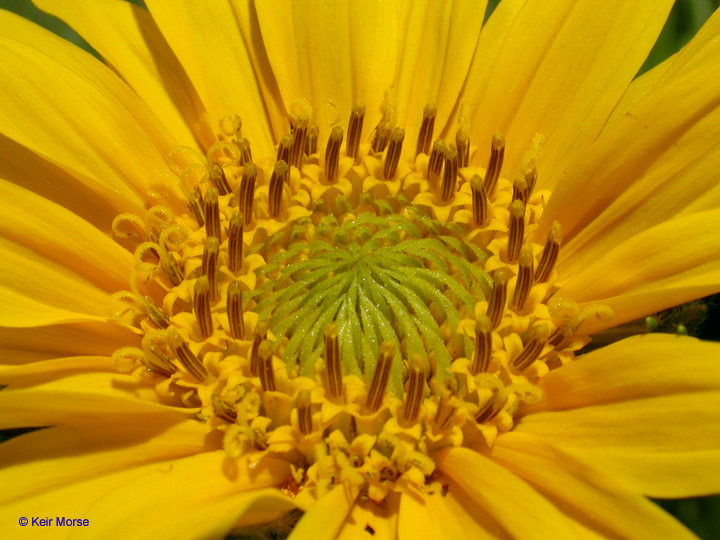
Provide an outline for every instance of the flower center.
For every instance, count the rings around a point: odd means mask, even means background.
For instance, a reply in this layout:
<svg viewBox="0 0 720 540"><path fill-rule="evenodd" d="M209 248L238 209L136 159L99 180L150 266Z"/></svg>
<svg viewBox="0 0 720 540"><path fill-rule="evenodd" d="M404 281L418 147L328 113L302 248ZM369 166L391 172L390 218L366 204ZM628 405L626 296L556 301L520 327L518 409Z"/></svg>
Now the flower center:
<svg viewBox="0 0 720 540"><path fill-rule="evenodd" d="M141 333L141 346L121 348L114 355L115 364L155 387L162 400L185 407L213 430L221 431L227 454L259 461L266 453L290 461L294 473L285 486L290 496L305 488L350 481L378 503L393 490L430 489L435 481L433 452L448 445L490 448L499 431L508 431L522 402L539 398L537 381L551 368L569 361L589 339L577 330L587 314L570 300L553 298L554 268L561 242L561 229L554 223L544 246L525 242L541 215L549 192L535 192L536 174L532 152L513 183L502 175L504 140L499 134L492 139L490 160L485 168L474 166L467 127L460 127L453 143L433 139L436 107L426 106L413 157L403 150L406 134L387 113L374 130L369 144L363 142L364 105L357 105L350 113L346 138L341 126L331 126L324 148L318 153L318 130L306 111L291 120L292 131L279 140L275 159L254 161L237 116L222 120L218 140L204 156L189 148L179 148L169 157L170 171L152 179L149 195L159 200L144 216L121 214L112 225L119 240L136 253L130 288L111 297L111 313ZM595 308L593 315L612 316L605 308Z"/></svg>

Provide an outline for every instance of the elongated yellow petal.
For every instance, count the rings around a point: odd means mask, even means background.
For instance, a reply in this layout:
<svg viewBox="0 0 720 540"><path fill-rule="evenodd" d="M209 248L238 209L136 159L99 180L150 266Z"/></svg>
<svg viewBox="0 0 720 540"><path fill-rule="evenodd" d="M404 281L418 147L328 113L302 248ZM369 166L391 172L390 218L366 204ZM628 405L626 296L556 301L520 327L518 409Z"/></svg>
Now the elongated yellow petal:
<svg viewBox="0 0 720 540"><path fill-rule="evenodd" d="M99 356L78 356L72 357L60 358L14 366L0 366L0 384L9 385L12 389L16 389L35 386L49 380L53 380L77 373L96 372L108 372L113 373L117 371L112 363L111 358Z"/></svg>
<svg viewBox="0 0 720 540"><path fill-rule="evenodd" d="M720 232L716 229L720 219L720 210L712 210L679 217L652 227L611 248L605 254L597 254L597 258L583 270L570 277L557 294L562 297L572 298L577 302L590 304L598 302L609 306L616 312L612 320L590 319L583 324L583 331L590 332L636 319L673 306L716 292L720 286Z"/></svg>
<svg viewBox="0 0 720 540"><path fill-rule="evenodd" d="M164 157L177 145L150 110L126 84L93 57L62 39L8 12L0 12L0 78L5 102L0 113L0 132L13 140L70 172L87 176L107 185L120 197L136 204L144 198L146 185L152 175L166 168Z"/></svg>
<svg viewBox="0 0 720 540"><path fill-rule="evenodd" d="M480 454L467 448L460 447L440 451L436 456L436 462L438 469L447 474L467 493L468 497L476 501L486 509L511 536L523 538L573 538L570 521L541 495L518 477Z"/></svg>
<svg viewBox="0 0 720 540"><path fill-rule="evenodd" d="M569 455L554 448L547 442L528 434L510 432L498 438L493 450L493 459L529 482L558 501L584 522L602 535L610 536L615 535L625 538L693 538L687 530L657 506L642 496L622 490L603 471L576 460Z"/></svg>
<svg viewBox="0 0 720 540"><path fill-rule="evenodd" d="M483 119L473 123L472 140L490 141L495 131L501 130L509 141L505 157L508 170L515 171L522 156L536 133L544 134L547 150L542 162L549 171L564 166L569 145L584 147L592 141L652 48L673 3L648 0L630 4L621 0L606 2L600 7L593 1L565 0L553 3L538 0L526 2L505 1L498 6L481 35L463 94L473 104L472 117ZM479 156L481 164L487 163L487 151L481 142ZM541 175L539 185L546 185L554 179Z"/></svg>
<svg viewBox="0 0 720 540"><path fill-rule="evenodd" d="M195 90L171 49L164 40L157 27L147 11L129 2L113 0L101 0L93 2L70 0L61 1L37 0L35 4L41 9L61 19L76 30L123 78L152 109L155 114L180 143L189 146L198 144L208 148L213 142L210 125L203 125L204 111Z"/></svg>
<svg viewBox="0 0 720 540"><path fill-rule="evenodd" d="M243 119L243 135L251 140L254 154L265 155L272 153L273 141L266 105L262 94L247 50L229 2L197 2L193 0L186 0L180 3L166 0L149 0L146 4L160 30L187 73L209 114L211 126L216 129L221 118L237 113Z"/></svg>
<svg viewBox="0 0 720 540"><path fill-rule="evenodd" d="M297 540L307 538L315 538L319 540L334 539L340 530L358 495L358 489L344 484L334 488L319 499L303 516L289 537L289 540Z"/></svg>
<svg viewBox="0 0 720 540"><path fill-rule="evenodd" d="M351 510L337 537L337 540L365 540L369 538L386 539L394 539L398 537L398 514L400 494L392 494L385 499L382 505L375 504L372 500L357 500Z"/></svg>

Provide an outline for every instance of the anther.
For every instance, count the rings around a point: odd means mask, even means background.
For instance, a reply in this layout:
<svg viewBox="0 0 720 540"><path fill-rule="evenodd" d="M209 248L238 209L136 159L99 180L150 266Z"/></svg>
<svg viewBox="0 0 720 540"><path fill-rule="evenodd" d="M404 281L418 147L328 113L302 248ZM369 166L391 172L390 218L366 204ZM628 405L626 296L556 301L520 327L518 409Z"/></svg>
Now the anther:
<svg viewBox="0 0 720 540"><path fill-rule="evenodd" d="M197 185L195 185L191 194L192 200L188 203L188 208L193 212L200 227L204 226L205 222L204 203L201 191Z"/></svg>
<svg viewBox="0 0 720 540"><path fill-rule="evenodd" d="M481 373L487 372L490 364L492 349L492 324L490 319L486 316L480 315L476 321L475 330L475 353L471 367L471 373L474 375Z"/></svg>
<svg viewBox="0 0 720 540"><path fill-rule="evenodd" d="M500 411L507 401L507 396L502 401L497 390L494 388L492 395L484 405L478 411L475 416L475 421L480 424L494 418Z"/></svg>
<svg viewBox="0 0 720 540"><path fill-rule="evenodd" d="M279 161L275 163L269 186L269 212L272 218L277 218L280 213L284 186L287 181L289 171L289 167L285 161Z"/></svg>
<svg viewBox="0 0 720 540"><path fill-rule="evenodd" d="M531 163L528 167L525 173L524 177L526 181L527 187L527 195L528 199L532 194L535 187L538 175L534 163Z"/></svg>
<svg viewBox="0 0 720 540"><path fill-rule="evenodd" d="M233 281L228 285L227 294L227 311L230 334L233 339L244 340L245 336L244 319L242 303L241 283L238 281Z"/></svg>
<svg viewBox="0 0 720 540"><path fill-rule="evenodd" d="M505 143L504 137L500 133L496 133L493 138L491 146L491 154L488 165L485 180L486 195L491 196L496 186L502 167L504 155Z"/></svg>
<svg viewBox="0 0 720 540"><path fill-rule="evenodd" d="M381 344L376 367L366 402L368 410L372 413L378 410L381 404L387 385L390 373L390 369L395 352L395 345L389 341L385 341Z"/></svg>
<svg viewBox="0 0 720 540"><path fill-rule="evenodd" d="M516 262L519 256L524 236L524 226L525 204L520 200L514 200L510 206L510 218L508 244L508 260L512 263Z"/></svg>
<svg viewBox="0 0 720 540"><path fill-rule="evenodd" d="M166 251L160 258L160 265L162 270L174 286L179 286L182 282L184 278L177 265L177 263L172 253Z"/></svg>
<svg viewBox="0 0 720 540"><path fill-rule="evenodd" d="M521 249L519 257L519 266L515 289L513 297L513 304L518 311L522 309L529 295L533 281L533 267L534 261L531 245L525 245Z"/></svg>
<svg viewBox="0 0 720 540"><path fill-rule="evenodd" d="M328 181L333 182L337 179L339 168L340 147L343 140L343 132L341 126L334 126L332 130L326 147L325 160L325 171Z"/></svg>
<svg viewBox="0 0 720 540"><path fill-rule="evenodd" d="M252 216L254 197L255 186L257 174L257 166L253 163L248 163L244 168L239 191L239 208L242 212L244 216L246 226L250 224Z"/></svg>
<svg viewBox="0 0 720 540"><path fill-rule="evenodd" d="M554 267L557 260L562 239L561 227L556 220L551 226L545 246L541 255L539 263L535 273L535 282L543 282L547 281Z"/></svg>
<svg viewBox="0 0 720 540"><path fill-rule="evenodd" d="M238 147L240 155L238 159L238 163L240 166L244 166L252 162L252 155L249 141L247 138L243 138L235 143Z"/></svg>
<svg viewBox="0 0 720 540"><path fill-rule="evenodd" d="M511 361L511 367L517 371L523 371L533 363L538 357L544 348L548 335L548 330L546 326L542 326L537 329L535 334L525 345L521 353Z"/></svg>
<svg viewBox="0 0 720 540"><path fill-rule="evenodd" d="M211 179L217 188L220 195L226 195L232 192L231 188L227 181L223 168L219 165L215 164L212 169L211 175Z"/></svg>
<svg viewBox="0 0 720 540"><path fill-rule="evenodd" d="M472 199L473 219L475 226L480 226L484 225L488 218L488 202L482 178L478 175L474 175L470 182L472 193Z"/></svg>
<svg viewBox="0 0 720 540"><path fill-rule="evenodd" d="M454 195L457 182L458 158L458 152L451 146L445 151L444 169L440 197L443 202L448 202Z"/></svg>
<svg viewBox="0 0 720 540"><path fill-rule="evenodd" d="M243 242L244 220L243 213L240 211L234 213L230 220L230 225L228 233L228 269L234 273L239 272L242 266L243 258Z"/></svg>
<svg viewBox="0 0 720 540"><path fill-rule="evenodd" d="M206 339L212 334L212 321L210 305L210 287L208 277L202 276L195 282L194 293L194 298L193 307L195 315L202 337Z"/></svg>
<svg viewBox="0 0 720 540"><path fill-rule="evenodd" d="M351 156L355 161L357 158L359 145L360 143L363 124L365 113L365 105L362 103L358 103L353 108L351 112L347 133L346 155Z"/></svg>
<svg viewBox="0 0 720 540"><path fill-rule="evenodd" d="M188 345L174 329L168 330L168 343L175 353L179 361L188 373L200 381L204 380L207 376L207 372L201 362L197 357L190 349Z"/></svg>
<svg viewBox="0 0 720 540"><path fill-rule="evenodd" d="M569 324L564 324L559 327L552 333L548 339L548 344L556 348L560 346L572 333L572 329Z"/></svg>
<svg viewBox="0 0 720 540"><path fill-rule="evenodd" d="M435 105L429 104L424 107L422 123L418 135L416 149L416 156L422 153L428 154L432 140L437 109Z"/></svg>
<svg viewBox="0 0 720 540"><path fill-rule="evenodd" d="M491 322L491 328L494 329L500 324L506 303L507 287L507 275L502 271L495 271L493 275L493 287L488 304L487 311L487 316Z"/></svg>
<svg viewBox="0 0 720 540"><path fill-rule="evenodd" d="M325 347L325 359L328 390L329 395L334 398L340 397L342 390L342 371L341 367L337 327L334 323L330 323L326 328L324 333Z"/></svg>
<svg viewBox="0 0 720 540"><path fill-rule="evenodd" d="M432 151L429 158L428 167L428 178L430 185L434 190L437 185L438 181L442 172L443 166L445 159L445 155L448 149L447 143L439 139L434 142Z"/></svg>
<svg viewBox="0 0 720 540"><path fill-rule="evenodd" d="M392 131L385 157L384 170L384 177L386 180L390 180L395 176L400 158L405 134L404 129L396 127Z"/></svg>
<svg viewBox="0 0 720 540"><path fill-rule="evenodd" d="M218 196L218 190L214 188L210 188L206 191L205 198L205 215L206 225L205 223L207 237L215 237L220 239L220 222Z"/></svg>
<svg viewBox="0 0 720 540"><path fill-rule="evenodd" d="M457 132L456 135L456 144L458 155L458 168L468 167L469 163L470 139L465 129L460 128Z"/></svg>
<svg viewBox="0 0 720 540"><path fill-rule="evenodd" d="M404 418L407 422L413 422L417 419L422 401L423 387L425 376L425 363L422 356L416 354L411 357L408 375L407 391L405 395L403 414Z"/></svg>
<svg viewBox="0 0 720 540"><path fill-rule="evenodd" d="M313 124L308 127L305 140L304 151L305 155L310 156L317 152L319 129L316 124Z"/></svg>
<svg viewBox="0 0 720 540"><path fill-rule="evenodd" d="M526 204L527 204L528 200L528 185L525 176L518 176L513 182L513 188L512 201L519 200Z"/></svg>
<svg viewBox="0 0 720 540"><path fill-rule="evenodd" d="M289 163L291 155L291 150L295 142L295 138L293 134L285 134L281 139L278 148L276 157L276 161L283 161Z"/></svg>
<svg viewBox="0 0 720 540"><path fill-rule="evenodd" d="M161 310L149 296L145 296L143 306L146 316L159 328L168 328L170 321L166 314Z"/></svg>
<svg viewBox="0 0 720 540"><path fill-rule="evenodd" d="M212 236L207 238L203 254L201 272L202 270L202 275L207 276L210 289L210 299L214 301L217 297L217 276L218 264L219 242L217 237Z"/></svg>
<svg viewBox="0 0 720 540"><path fill-rule="evenodd" d="M300 391L296 403L298 418L298 422L300 430L303 435L309 435L312 431L312 416L310 391L306 389Z"/></svg>
<svg viewBox="0 0 720 540"><path fill-rule="evenodd" d="M307 117L304 116L299 118L295 126L293 133L295 139L290 151L290 160L288 164L297 168L300 169L309 121Z"/></svg>
<svg viewBox="0 0 720 540"><path fill-rule="evenodd" d="M264 391L275 391L276 389L273 365L273 349L271 343L266 340L261 342L257 349L257 354L259 366L259 376L261 385Z"/></svg>
<svg viewBox="0 0 720 540"><path fill-rule="evenodd" d="M439 401L435 421L441 430L443 430L449 427L457 409L456 405L454 404L453 393L451 389L447 387L443 389Z"/></svg>
<svg viewBox="0 0 720 540"><path fill-rule="evenodd" d="M376 128L374 133L373 140L371 147L372 150L377 153L380 153L384 151L389 141L392 128L391 124L386 121L382 121Z"/></svg>
<svg viewBox="0 0 720 540"><path fill-rule="evenodd" d="M267 338L267 325L262 321L257 323L251 349L250 360L251 358L250 366L251 376L257 376L260 370L259 351L260 344Z"/></svg>

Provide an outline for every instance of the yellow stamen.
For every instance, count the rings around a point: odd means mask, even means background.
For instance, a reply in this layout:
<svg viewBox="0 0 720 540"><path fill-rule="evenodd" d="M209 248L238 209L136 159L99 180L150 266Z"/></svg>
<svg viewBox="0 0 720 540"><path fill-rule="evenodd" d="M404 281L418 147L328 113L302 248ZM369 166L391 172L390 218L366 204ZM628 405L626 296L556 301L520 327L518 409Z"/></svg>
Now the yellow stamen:
<svg viewBox="0 0 720 540"><path fill-rule="evenodd" d="M221 238L218 196L218 190L214 188L210 188L206 191L205 198L205 207L206 233L208 237L215 237L219 239Z"/></svg>
<svg viewBox="0 0 720 540"><path fill-rule="evenodd" d="M244 168L239 191L239 209L243 212L246 227L250 224L252 218L255 186L257 171L256 165L252 163L248 163Z"/></svg>
<svg viewBox="0 0 720 540"><path fill-rule="evenodd" d="M188 345L172 327L168 331L168 343L175 353L181 364L190 375L201 381L206 378L207 372L202 363L190 349Z"/></svg>
<svg viewBox="0 0 720 540"><path fill-rule="evenodd" d="M289 171L289 167L285 161L279 161L275 163L274 170L272 174L269 186L269 212L272 218L276 218L279 216L281 208L284 186L287 181Z"/></svg>
<svg viewBox="0 0 720 540"><path fill-rule="evenodd" d="M343 140L343 132L341 126L334 126L332 130L326 147L325 162L325 171L328 181L333 182L337 179L339 168L340 147Z"/></svg>
<svg viewBox="0 0 720 540"><path fill-rule="evenodd" d="M150 320L159 328L168 328L170 321L166 314L160 309L150 297L145 296L143 304L144 311Z"/></svg>
<svg viewBox="0 0 720 540"><path fill-rule="evenodd" d="M365 105L362 103L358 103L353 108L350 116L347 134L346 154L356 160L357 158L359 145L360 143L365 112Z"/></svg>
<svg viewBox="0 0 720 540"><path fill-rule="evenodd" d="M491 328L495 329L500 324L506 303L507 287L507 275L502 271L495 271L493 275L493 287L488 304L487 311L487 316L491 322Z"/></svg>
<svg viewBox="0 0 720 540"><path fill-rule="evenodd" d="M448 202L454 196L457 180L458 158L458 153L451 145L445 152L445 158L443 178L441 189L441 194L440 199L444 202Z"/></svg>
<svg viewBox="0 0 720 540"><path fill-rule="evenodd" d="M239 154L238 163L240 166L244 166L252 162L252 155L249 141L246 137L236 142L239 150Z"/></svg>
<svg viewBox="0 0 720 540"><path fill-rule="evenodd" d="M231 193L231 189L228 183L225 175L224 170L221 166L215 164L212 169L211 179L218 190L219 194L224 195Z"/></svg>
<svg viewBox="0 0 720 540"><path fill-rule="evenodd" d="M259 373L258 373L263 391L276 391L273 363L273 349L271 343L266 340L261 342L257 349L257 354L259 366Z"/></svg>
<svg viewBox="0 0 720 540"><path fill-rule="evenodd" d="M540 261L536 270L535 277L535 282L544 282L548 280L557 260L562 240L561 235L561 227L556 220L551 226L545 246L541 255Z"/></svg>
<svg viewBox="0 0 720 540"><path fill-rule="evenodd" d="M391 133L389 143L385 157L384 172L384 178L387 180L391 180L395 175L401 154L405 133L402 128L394 128Z"/></svg>
<svg viewBox="0 0 720 540"><path fill-rule="evenodd" d="M389 141L392 128L391 124L383 120L376 128L374 133L373 140L371 148L375 153L380 153L384 151Z"/></svg>
<svg viewBox="0 0 720 540"><path fill-rule="evenodd" d="M425 106L423 113L423 117L417 140L416 151L416 156L422 153L428 154L432 140L437 109L435 105L429 104Z"/></svg>
<svg viewBox="0 0 720 540"><path fill-rule="evenodd" d="M488 216L488 202L482 178L478 175L474 175L470 182L472 193L473 217L474 224L477 226L483 226L487 220Z"/></svg>
<svg viewBox="0 0 720 540"><path fill-rule="evenodd" d="M485 187L488 197L492 196L498 180L502 167L504 155L505 143L504 137L500 133L496 133L493 138L491 146L491 154L488 165L485 180Z"/></svg>
<svg viewBox="0 0 720 540"><path fill-rule="evenodd" d="M519 256L524 236L524 226L525 204L520 200L514 200L510 206L510 218L508 244L508 260L512 263L516 262Z"/></svg>
<svg viewBox="0 0 720 540"><path fill-rule="evenodd" d="M493 393L486 403L483 405L475 416L475 419L477 423L481 424L495 417L506 403L507 399L501 400L497 389L493 389Z"/></svg>
<svg viewBox="0 0 720 540"><path fill-rule="evenodd" d="M203 275L207 277L210 289L210 299L215 300L218 294L217 285L218 253L219 255L219 241L217 237L213 236L206 239L205 249L203 253L202 265L201 270Z"/></svg>
<svg viewBox="0 0 720 540"><path fill-rule="evenodd" d="M418 416L422 399L424 379L425 379L425 360L419 355L413 355L410 360L410 364L408 372L408 377L407 390L405 397L403 413L404 419L408 422L415 422Z"/></svg>
<svg viewBox="0 0 720 540"><path fill-rule="evenodd" d="M164 251L160 257L160 267L174 286L179 286L182 282L184 278L177 265L177 263L172 253Z"/></svg>
<svg viewBox="0 0 720 540"><path fill-rule="evenodd" d="M251 358L250 367L252 376L257 376L260 370L259 351L259 346L267 338L267 324L261 321L257 323L253 340L250 357Z"/></svg>
<svg viewBox="0 0 720 540"><path fill-rule="evenodd" d="M535 187L538 175L534 163L531 163L528 167L526 172L524 176L527 184L527 194L528 200L533 192Z"/></svg>
<svg viewBox="0 0 720 540"><path fill-rule="evenodd" d="M456 136L456 144L458 155L458 168L468 167L469 163L470 140L469 136L464 128L462 128L457 131Z"/></svg>
<svg viewBox="0 0 720 540"><path fill-rule="evenodd" d="M513 201L518 200L522 201L525 204L527 204L528 198L528 185L526 180L524 176L518 176L513 182L513 190L512 199Z"/></svg>
<svg viewBox="0 0 720 540"><path fill-rule="evenodd" d="M521 353L511 361L511 367L517 371L523 371L533 363L538 357L542 351L546 342L548 331L546 325L538 328L535 335L526 343Z"/></svg>
<svg viewBox="0 0 720 540"><path fill-rule="evenodd" d="M378 410L381 404L386 389L393 357L395 353L395 346L392 342L384 341L381 345L378 359L369 392L367 398L367 409L372 413Z"/></svg>
<svg viewBox="0 0 720 540"><path fill-rule="evenodd" d="M519 259L519 263L518 274L513 299L513 304L518 311L522 309L529 295L533 281L533 265L534 261L531 245L526 245L521 248Z"/></svg>
<svg viewBox="0 0 720 540"><path fill-rule="evenodd" d="M448 149L447 143L439 139L433 144L433 148L428 161L428 178L430 185L433 189L437 186L443 167L445 159L445 155Z"/></svg>
<svg viewBox="0 0 720 540"><path fill-rule="evenodd" d="M243 213L240 211L234 213L230 220L230 225L228 233L228 269L234 273L239 272L242 266L243 258L243 242L244 220Z"/></svg>
<svg viewBox="0 0 720 540"><path fill-rule="evenodd" d="M317 150L319 131L319 127L315 124L311 124L308 128L305 141L304 153L308 156L315 154Z"/></svg>
<svg viewBox="0 0 720 540"><path fill-rule="evenodd" d="M548 344L556 348L560 346L572 333L572 329L569 324L564 324L559 327L552 333L548 339Z"/></svg>
<svg viewBox="0 0 720 540"><path fill-rule="evenodd" d="M289 133L283 136L279 144L276 157L276 161L283 161L288 163L291 157L291 151L293 146L295 142L295 138L293 134Z"/></svg>
<svg viewBox="0 0 720 540"><path fill-rule="evenodd" d="M227 311L230 334L233 339L243 340L245 337L244 318L242 305L241 284L239 281L233 281L228 285L227 294Z"/></svg>
<svg viewBox="0 0 720 540"><path fill-rule="evenodd" d="M213 330L209 296L210 288L208 280L206 276L202 276L195 282L193 308L195 313L195 317L199 327L202 337L206 339L210 336Z"/></svg>
<svg viewBox="0 0 720 540"><path fill-rule="evenodd" d="M303 435L309 435L312 431L312 417L310 391L306 389L300 391L296 403L298 418L298 422L300 430Z"/></svg>
<svg viewBox="0 0 720 540"><path fill-rule="evenodd" d="M193 212L200 227L204 226L205 222L204 204L202 194L198 186L195 185L192 192L191 196L192 200L188 203L188 208Z"/></svg>
<svg viewBox="0 0 720 540"><path fill-rule="evenodd" d="M303 116L298 119L293 132L295 139L290 152L290 160L289 165L300 169L302 160L303 153L309 122L308 117Z"/></svg>
<svg viewBox="0 0 720 540"><path fill-rule="evenodd" d="M487 372L490 364L492 349L492 321L486 316L480 315L476 321L475 332L475 354L471 368L471 373L474 375L481 373Z"/></svg>
<svg viewBox="0 0 720 540"><path fill-rule="evenodd" d="M325 357L328 391L329 395L335 398L339 398L342 392L342 372L340 358L337 326L333 322L326 327L324 335L325 341Z"/></svg>

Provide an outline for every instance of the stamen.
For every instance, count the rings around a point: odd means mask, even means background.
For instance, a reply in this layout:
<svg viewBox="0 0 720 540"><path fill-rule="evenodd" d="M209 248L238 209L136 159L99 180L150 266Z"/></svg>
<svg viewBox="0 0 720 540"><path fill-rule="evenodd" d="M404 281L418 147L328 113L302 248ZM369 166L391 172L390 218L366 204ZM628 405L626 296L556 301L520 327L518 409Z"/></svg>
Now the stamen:
<svg viewBox="0 0 720 540"><path fill-rule="evenodd" d="M365 105L362 103L358 103L353 108L350 116L347 134L346 154L356 160L357 158L365 113Z"/></svg>
<svg viewBox="0 0 720 540"><path fill-rule="evenodd" d="M239 208L243 213L245 220L245 225L248 226L252 218L254 196L257 173L257 166L253 163L248 163L244 168L240 186L239 197Z"/></svg>
<svg viewBox="0 0 720 540"><path fill-rule="evenodd" d="M395 175L401 154L405 133L403 129L395 127L392 131L387 151L385 156L384 173L384 178L387 180L391 180Z"/></svg>
<svg viewBox="0 0 720 540"><path fill-rule="evenodd" d="M438 405L435 421L441 430L445 430L449 426L457 408L452 402L453 393L451 389L446 387L442 391Z"/></svg>
<svg viewBox="0 0 720 540"><path fill-rule="evenodd" d="M207 339L212 334L212 323L210 303L210 287L208 277L202 276L195 282L194 293L194 301L193 306L196 320L200 329L200 332L203 338Z"/></svg>
<svg viewBox="0 0 720 540"><path fill-rule="evenodd" d="M528 185L526 180L524 176L518 176L513 182L513 190L512 201L519 200L526 204L528 200Z"/></svg>
<svg viewBox="0 0 720 540"><path fill-rule="evenodd" d="M492 395L480 410L475 414L475 419L478 424L481 424L495 417L500 411L507 401L507 397L503 400L500 399L498 389L493 389Z"/></svg>
<svg viewBox="0 0 720 540"><path fill-rule="evenodd" d="M238 163L240 166L244 166L252 162L252 155L249 141L247 138L243 138L235 143L238 147L240 156L238 159Z"/></svg>
<svg viewBox="0 0 720 540"><path fill-rule="evenodd" d="M464 128L462 128L457 131L456 136L456 144L458 155L458 168L468 167L469 163L470 140L469 136Z"/></svg>
<svg viewBox="0 0 720 540"><path fill-rule="evenodd" d="M386 389L393 357L395 353L395 345L389 341L384 341L380 347L379 356L366 402L368 410L372 413L378 410L381 404Z"/></svg>
<svg viewBox="0 0 720 540"><path fill-rule="evenodd" d="M289 171L289 167L285 161L279 161L275 163L274 170L272 174L269 186L269 212L272 218L277 218L280 213L284 186L287 181Z"/></svg>
<svg viewBox="0 0 720 540"><path fill-rule="evenodd" d="M376 127L371 148L375 153L380 153L384 151L389 141L392 128L391 124L389 122L383 121Z"/></svg>
<svg viewBox="0 0 720 540"><path fill-rule="evenodd" d="M533 192L535 187L538 175L536 168L534 163L531 163L528 168L524 176L527 184L527 198L529 199Z"/></svg>
<svg viewBox="0 0 720 540"><path fill-rule="evenodd" d="M289 133L284 135L279 143L276 157L276 161L283 161L288 163L291 157L291 150L294 144L295 140L294 135Z"/></svg>
<svg viewBox="0 0 720 540"><path fill-rule="evenodd" d="M511 363L511 367L517 371L523 371L535 361L543 350L548 334L548 330L546 326L541 326L536 330L536 334L525 345L522 351Z"/></svg>
<svg viewBox="0 0 720 540"><path fill-rule="evenodd" d="M441 192L441 199L443 202L447 202L454 196L456 187L457 179L458 157L458 152L451 146L445 151L445 156L444 171Z"/></svg>
<svg viewBox="0 0 720 540"><path fill-rule="evenodd" d="M227 294L227 311L230 334L233 339L244 340L245 336L244 319L242 304L241 283L238 281L233 281L228 285Z"/></svg>
<svg viewBox="0 0 720 540"><path fill-rule="evenodd" d="M174 286L179 286L182 282L184 278L177 265L174 255L170 252L164 251L160 259L160 267Z"/></svg>
<svg viewBox="0 0 720 540"><path fill-rule="evenodd" d="M232 192L225 175L224 170L221 166L215 164L212 169L211 176L210 174L211 179L218 190L219 194L226 195Z"/></svg>
<svg viewBox="0 0 720 540"><path fill-rule="evenodd" d="M478 175L474 175L470 183L472 193L473 215L473 221L476 226L483 226L488 218L488 202L482 178Z"/></svg>
<svg viewBox="0 0 720 540"><path fill-rule="evenodd" d="M510 263L516 262L519 256L524 236L524 224L525 204L520 200L516 200L510 204L510 218L508 244L508 259Z"/></svg>
<svg viewBox="0 0 720 540"><path fill-rule="evenodd" d="M243 213L239 210L230 218L230 225L228 233L228 268L231 272L235 273L241 270L243 259L243 242L244 222Z"/></svg>
<svg viewBox="0 0 720 540"><path fill-rule="evenodd" d="M195 185L192 192L192 201L188 204L188 208L193 212L200 227L204 226L205 222L204 203L201 191L197 185Z"/></svg>
<svg viewBox="0 0 720 540"><path fill-rule="evenodd" d="M485 178L485 186L488 197L492 195L496 186L502 167L504 155L505 143L504 137L500 133L496 133L493 138L491 146L491 154Z"/></svg>
<svg viewBox="0 0 720 540"><path fill-rule="evenodd" d="M417 419L422 401L423 387L425 376L425 363L421 355L413 355L410 360L407 391L405 395L404 409L403 411L404 419L408 422L413 422Z"/></svg>
<svg viewBox="0 0 720 540"><path fill-rule="evenodd" d="M298 422L300 430L303 435L309 435L312 431L312 417L310 391L306 389L300 391L296 403L298 414Z"/></svg>
<svg viewBox="0 0 720 540"><path fill-rule="evenodd" d="M561 227L556 220L551 226L545 246L541 255L540 261L536 270L535 277L535 282L543 282L547 281L554 267L557 260L562 240L561 235Z"/></svg>
<svg viewBox="0 0 720 540"><path fill-rule="evenodd" d="M325 360L327 376L328 392L331 397L335 398L339 398L342 392L342 368L341 368L337 327L333 322L326 327L324 335L325 341Z"/></svg>
<svg viewBox="0 0 720 540"><path fill-rule="evenodd" d="M319 133L319 128L315 123L309 126L306 136L304 151L305 155L310 156L317 152L318 139Z"/></svg>
<svg viewBox="0 0 720 540"><path fill-rule="evenodd" d="M418 135L416 150L416 156L422 153L428 154L432 140L437 109L435 105L429 104L424 107L422 123Z"/></svg>
<svg viewBox="0 0 720 540"><path fill-rule="evenodd" d="M572 333L572 329L569 324L566 323L557 328L550 336L548 340L548 344L556 348L560 346Z"/></svg>
<svg viewBox="0 0 720 540"><path fill-rule="evenodd" d="M145 296L143 304L145 313L150 320L159 328L168 328L170 321L166 314L161 310L149 296Z"/></svg>
<svg viewBox="0 0 720 540"><path fill-rule="evenodd" d="M203 253L202 265L201 269L202 275L207 276L210 289L210 298L213 302L217 297L218 292L217 288L217 272L218 264L219 242L218 237L212 236L206 239L205 249Z"/></svg>
<svg viewBox="0 0 720 540"><path fill-rule="evenodd" d="M168 332L168 343L175 353L178 359L187 372L192 376L201 381L205 379L207 375L205 368L201 362L194 353L193 354L188 345L172 327Z"/></svg>
<svg viewBox="0 0 720 540"><path fill-rule="evenodd" d="M262 387L264 391L276 391L273 363L273 349L271 344L269 341L265 340L258 346L257 351L259 366L259 376Z"/></svg>
<svg viewBox="0 0 720 540"><path fill-rule="evenodd" d="M500 324L506 303L507 287L507 275L502 271L495 271L493 275L493 289L491 293L487 309L487 316L491 322L491 328L494 329Z"/></svg>
<svg viewBox="0 0 720 540"><path fill-rule="evenodd" d="M343 132L341 127L335 126L332 130L326 147L325 162L325 170L328 181L333 182L337 179L339 168L340 147L343 140Z"/></svg>
<svg viewBox="0 0 720 540"><path fill-rule="evenodd" d="M531 245L526 245L521 248L519 259L519 266L515 289L513 297L513 304L518 311L522 309L529 295L533 281L533 267L534 261Z"/></svg>
<svg viewBox="0 0 720 540"><path fill-rule="evenodd" d="M218 196L218 190L214 188L210 188L206 191L205 198L205 205L206 235L209 237L215 237L220 239L220 222Z"/></svg>
<svg viewBox="0 0 720 540"><path fill-rule="evenodd" d="M300 169L309 121L307 117L303 116L298 119L298 120L293 133L295 139L290 151L290 160L288 164L297 168Z"/></svg>
<svg viewBox="0 0 720 540"><path fill-rule="evenodd" d="M471 373L474 375L481 373L487 372L490 363L492 350L492 321L486 316L480 315L476 321L475 332L475 354L471 368Z"/></svg>
<svg viewBox="0 0 720 540"><path fill-rule="evenodd" d="M261 321L257 323L253 340L250 357L251 359L250 366L251 376L257 376L260 369L260 364L258 351L260 344L267 338L267 324Z"/></svg>
<svg viewBox="0 0 720 540"><path fill-rule="evenodd" d="M434 190L436 187L442 171L445 157L448 147L444 141L437 139L433 145L433 148L429 158L428 167L428 179L431 186Z"/></svg>

